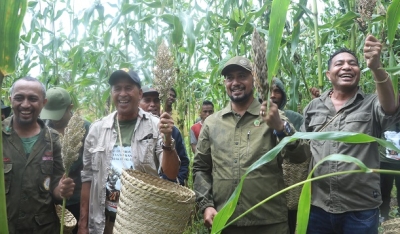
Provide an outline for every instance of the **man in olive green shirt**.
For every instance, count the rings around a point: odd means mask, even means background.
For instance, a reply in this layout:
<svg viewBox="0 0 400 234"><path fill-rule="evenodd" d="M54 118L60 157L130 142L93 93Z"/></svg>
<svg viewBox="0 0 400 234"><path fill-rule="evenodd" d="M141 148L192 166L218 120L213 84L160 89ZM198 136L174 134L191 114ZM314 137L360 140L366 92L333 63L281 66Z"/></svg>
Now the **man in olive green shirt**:
<svg viewBox="0 0 400 234"><path fill-rule="evenodd" d="M43 121L38 118L42 108L47 102L45 89L42 83L33 77L25 77L18 80L12 85L10 99L14 115L6 119L3 123L3 155L7 212L8 225L10 234L29 234L34 233L53 234L59 232L60 222L56 214L54 205L55 199L68 198L73 194L74 184L72 179L63 177L64 171L62 163L60 142L58 133L44 125Z"/></svg>
<svg viewBox="0 0 400 234"><path fill-rule="evenodd" d="M253 79L251 62L244 57L236 56L226 63L221 73L225 77L224 81L227 93L232 101L224 109L208 117L204 122L197 145L193 168L194 178L194 188L200 210L204 215L204 223L207 227L211 227L214 217L228 199L238 184L241 177L250 166L278 143L278 140L295 132L294 127L288 123L287 119L274 103L270 102L270 108L267 112L267 102L260 104L253 96ZM283 176L281 166L282 158L278 157L250 173L244 182L242 191L235 211L231 218L234 218L267 197L284 188ZM223 233L288 233L286 200L283 194L264 204L223 231ZM297 162L306 160L300 140L287 147L287 155Z"/></svg>
<svg viewBox="0 0 400 234"><path fill-rule="evenodd" d="M328 131L339 131L364 133L376 137L380 137L383 130L390 126L399 116L398 106L395 102L395 96L391 82L380 61L380 56L382 45L377 39L370 35L366 38L364 48L364 55L367 66L371 71L376 85L377 94L365 94L358 88L361 70L357 58L353 52L346 49L340 49L331 56L328 62L328 70L325 74L332 84L332 90L323 93L320 97L313 99L309 105L304 109L304 124L301 130L309 132ZM379 213L378 207L382 202L379 181L379 174L373 173L365 174L345 174L316 181L312 183L312 204L307 233L377 233ZM379 155L377 143L352 144L321 140L311 140L310 147L312 154L314 166L329 154L344 154L359 158L368 168L379 168ZM329 161L322 164L315 170L314 177L330 173L359 169L355 164L336 161Z"/></svg>

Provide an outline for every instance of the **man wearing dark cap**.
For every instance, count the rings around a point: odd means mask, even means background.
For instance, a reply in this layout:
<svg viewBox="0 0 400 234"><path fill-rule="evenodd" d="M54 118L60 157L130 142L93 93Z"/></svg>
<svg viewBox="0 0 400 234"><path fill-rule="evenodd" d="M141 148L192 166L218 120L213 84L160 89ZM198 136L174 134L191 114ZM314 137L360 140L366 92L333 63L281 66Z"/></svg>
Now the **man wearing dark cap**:
<svg viewBox="0 0 400 234"><path fill-rule="evenodd" d="M267 111L267 102L259 103L253 96L254 89L253 85L254 81L251 62L243 57L237 56L230 59L223 68L221 73L224 77L226 91L231 101L226 107L210 116L205 120L199 138L193 166L194 180L194 189L196 193L196 197L200 210L204 215L204 223L207 227L211 227L215 216L229 198L240 181L241 177L249 167L263 155L273 148L282 139L287 135L291 135L296 131L279 109L277 105L271 102ZM231 219L235 218L262 200L284 188L284 184L281 166L281 154L272 161L251 172L244 182L239 201ZM288 233L287 212L285 196L283 195L275 198L259 207L224 230L223 233ZM301 162L306 160L305 154L298 154L304 151L304 145L302 141L296 141L287 145L284 156L295 162Z"/></svg>
<svg viewBox="0 0 400 234"><path fill-rule="evenodd" d="M58 87L54 87L47 90L46 94L47 102L41 112L40 117L44 120L46 125L56 130L60 133L64 135L65 130L73 114L72 113L73 106L71 98L69 94L65 89ZM75 184L74 192L71 198L66 201L66 207L74 216L78 221L80 214L80 197L82 184L81 179L81 171L83 168L83 163L82 159L83 155L83 145L79 152L79 157L72 165L69 172L68 177L73 179ZM90 122L84 120L84 128L86 129L85 136L87 135L90 126ZM72 233L77 233L78 226L76 226ZM84 138L82 140L84 143Z"/></svg>
<svg viewBox="0 0 400 234"><path fill-rule="evenodd" d="M121 184L120 177L122 169L135 169L156 176L164 175L170 180L177 180L180 161L175 149L175 142L171 135L174 123L168 113L163 113L159 118L139 108L139 102L142 97L142 92L140 80L136 72L128 69L121 69L112 73L109 79L109 83L111 87L111 98L117 110L98 121L94 122L91 127L85 141L83 159L84 167L82 173L81 214L78 233L112 233L119 201Z"/></svg>
<svg viewBox="0 0 400 234"><path fill-rule="evenodd" d="M172 130L172 137L175 141L175 149L180 159L181 163L179 169L178 179L180 185L184 186L188 175L189 160L187 154L183 138L179 130L174 126ZM143 110L152 113L153 115L160 116L160 102L159 95L158 91L154 89L147 86L142 87L143 95L139 105ZM164 175L163 178L167 178Z"/></svg>

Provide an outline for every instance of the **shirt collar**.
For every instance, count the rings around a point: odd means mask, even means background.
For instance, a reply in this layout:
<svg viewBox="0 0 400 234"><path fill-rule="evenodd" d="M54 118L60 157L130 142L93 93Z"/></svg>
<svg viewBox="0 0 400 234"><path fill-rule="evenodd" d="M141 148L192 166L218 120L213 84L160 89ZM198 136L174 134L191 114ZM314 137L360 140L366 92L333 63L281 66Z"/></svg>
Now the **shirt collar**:
<svg viewBox="0 0 400 234"><path fill-rule="evenodd" d="M251 103L246 112L250 113L252 115L258 116L259 114L261 104L260 104L256 98L255 97L252 103ZM223 109L221 111L222 116L229 114L233 114L233 112L231 106L231 102L229 102L229 104Z"/></svg>

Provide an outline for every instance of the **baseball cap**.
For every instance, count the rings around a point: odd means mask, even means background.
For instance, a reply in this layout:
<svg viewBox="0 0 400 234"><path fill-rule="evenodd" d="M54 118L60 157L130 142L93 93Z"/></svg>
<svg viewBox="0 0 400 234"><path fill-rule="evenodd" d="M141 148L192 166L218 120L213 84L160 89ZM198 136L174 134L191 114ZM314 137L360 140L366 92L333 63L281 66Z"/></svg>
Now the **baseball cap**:
<svg viewBox="0 0 400 234"><path fill-rule="evenodd" d="M43 109L42 110L40 116L41 119L46 119L53 120L57 121L61 119L65 113L65 112L72 102L69 94L65 89L58 87L55 87L48 89L46 93L47 102Z"/></svg>
<svg viewBox="0 0 400 234"><path fill-rule="evenodd" d="M137 84L140 89L141 87L141 82L139 77L137 73L134 71L130 69L124 68L120 68L122 69L113 72L110 77L108 82L110 85L114 85L118 79L126 77L132 79L133 82Z"/></svg>
<svg viewBox="0 0 400 234"><path fill-rule="evenodd" d="M143 86L142 89L143 95L153 93L159 94L159 92L155 89L151 87L147 86Z"/></svg>
<svg viewBox="0 0 400 234"><path fill-rule="evenodd" d="M235 56L227 61L224 66L221 72L221 75L226 75L226 71L227 73L229 67L235 66L239 66L251 72L252 70L252 64L249 59L246 58L241 56Z"/></svg>

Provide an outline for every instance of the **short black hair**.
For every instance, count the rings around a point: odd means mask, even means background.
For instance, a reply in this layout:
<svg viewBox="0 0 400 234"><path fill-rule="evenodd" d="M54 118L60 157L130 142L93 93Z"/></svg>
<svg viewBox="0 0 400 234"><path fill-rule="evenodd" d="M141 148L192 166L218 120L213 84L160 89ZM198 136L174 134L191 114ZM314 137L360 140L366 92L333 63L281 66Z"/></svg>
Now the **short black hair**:
<svg viewBox="0 0 400 234"><path fill-rule="evenodd" d="M177 98L177 94L175 89L172 87L169 89L174 92L175 96L175 98Z"/></svg>
<svg viewBox="0 0 400 234"><path fill-rule="evenodd" d="M46 89L44 85L41 81L36 78L28 76L24 77L23 77L15 81L14 82L11 87L10 90L10 96L12 96L14 91L15 85L18 81L22 80L36 82L40 84L42 93L44 100L46 97Z"/></svg>
<svg viewBox="0 0 400 234"><path fill-rule="evenodd" d="M212 102L208 100L204 100L202 104L203 106L206 105L211 105L214 109L214 106Z"/></svg>
<svg viewBox="0 0 400 234"><path fill-rule="evenodd" d="M348 53L355 57L357 64L359 67L359 62L357 57L355 53L352 51L348 49L343 47L344 48L340 48L337 50L332 54L331 55L328 61L328 70L330 69L332 60L335 56L341 53Z"/></svg>

